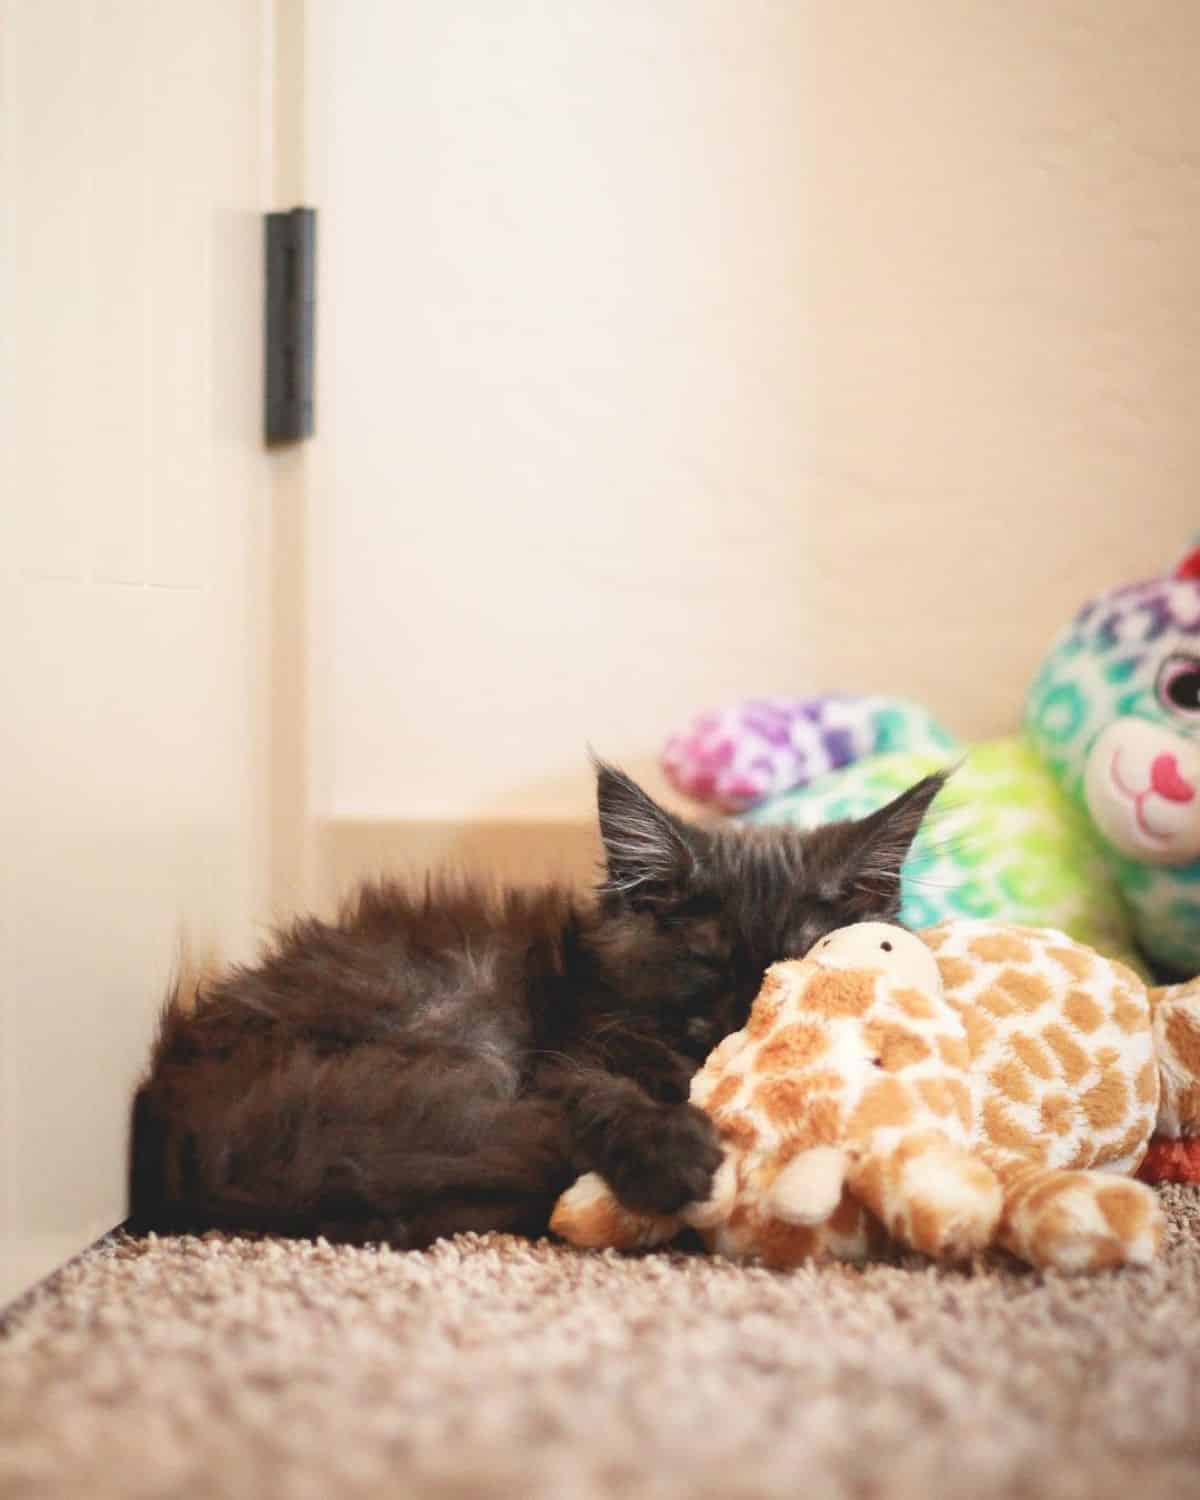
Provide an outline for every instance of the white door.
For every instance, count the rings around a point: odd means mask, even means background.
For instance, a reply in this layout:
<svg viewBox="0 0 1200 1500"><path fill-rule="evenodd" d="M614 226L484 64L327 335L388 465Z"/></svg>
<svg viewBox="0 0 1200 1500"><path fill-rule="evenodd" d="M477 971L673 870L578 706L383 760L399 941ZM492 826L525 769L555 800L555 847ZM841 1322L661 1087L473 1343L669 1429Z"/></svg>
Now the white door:
<svg viewBox="0 0 1200 1500"><path fill-rule="evenodd" d="M271 5L233 0L0 0L0 902L0 1302L119 1221L124 1212L124 1144L128 1104L172 963L245 953L266 903L267 558L271 465L260 441L261 211L268 206Z"/></svg>

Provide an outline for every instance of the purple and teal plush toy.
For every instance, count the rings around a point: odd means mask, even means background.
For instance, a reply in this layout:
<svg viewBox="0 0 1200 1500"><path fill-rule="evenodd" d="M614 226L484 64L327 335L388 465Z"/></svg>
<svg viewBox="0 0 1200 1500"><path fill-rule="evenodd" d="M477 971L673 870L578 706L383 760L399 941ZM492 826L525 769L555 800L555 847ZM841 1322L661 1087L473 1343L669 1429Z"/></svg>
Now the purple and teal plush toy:
<svg viewBox="0 0 1200 1500"><path fill-rule="evenodd" d="M875 810L929 770L966 757L939 798L904 870L902 917L916 929L963 915L1058 928L1111 955L1137 964L1139 950L1157 965L1190 977L1200 971L1200 551L1197 547L1170 576L1116 589L1085 606L1057 639L1029 687L1021 735L967 747L958 743L921 708L892 699L838 696L757 700L703 716L668 743L663 762L669 778L684 794L755 823L787 823L806 827Z"/></svg>

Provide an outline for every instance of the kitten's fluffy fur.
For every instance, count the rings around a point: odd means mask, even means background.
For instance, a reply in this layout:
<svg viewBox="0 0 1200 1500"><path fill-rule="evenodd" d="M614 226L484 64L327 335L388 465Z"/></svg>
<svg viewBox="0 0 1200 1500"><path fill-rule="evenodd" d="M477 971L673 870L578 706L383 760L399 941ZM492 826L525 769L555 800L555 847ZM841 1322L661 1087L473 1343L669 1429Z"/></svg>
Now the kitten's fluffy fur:
<svg viewBox="0 0 1200 1500"><path fill-rule="evenodd" d="M815 831L700 829L667 814L623 774L598 767L598 807L608 875L592 903L557 888L492 896L473 883L430 883L422 894L389 882L366 886L336 925L301 920L252 968L235 969L201 995L190 1011L172 1000L134 1109L130 1197L135 1228L236 1227L414 1246L462 1229L543 1232L556 1194L580 1171L598 1169L631 1208L670 1212L705 1194L719 1156L709 1121L686 1103L690 1074L720 1037L741 1024L768 965L805 952L827 931L854 920L895 917L902 859L942 777L926 778L879 814Z"/></svg>

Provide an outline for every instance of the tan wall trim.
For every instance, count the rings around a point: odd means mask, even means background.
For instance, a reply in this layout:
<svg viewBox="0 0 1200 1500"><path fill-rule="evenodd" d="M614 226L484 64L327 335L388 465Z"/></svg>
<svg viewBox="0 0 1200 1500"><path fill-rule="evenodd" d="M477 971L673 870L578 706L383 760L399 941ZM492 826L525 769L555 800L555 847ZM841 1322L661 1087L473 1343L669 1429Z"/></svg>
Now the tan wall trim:
<svg viewBox="0 0 1200 1500"><path fill-rule="evenodd" d="M318 836L318 906L327 913L363 878L380 874L420 877L431 868L460 870L519 885L562 879L585 888L593 880L599 858L599 844L594 820L514 820L453 821L449 820L339 820L322 823Z"/></svg>

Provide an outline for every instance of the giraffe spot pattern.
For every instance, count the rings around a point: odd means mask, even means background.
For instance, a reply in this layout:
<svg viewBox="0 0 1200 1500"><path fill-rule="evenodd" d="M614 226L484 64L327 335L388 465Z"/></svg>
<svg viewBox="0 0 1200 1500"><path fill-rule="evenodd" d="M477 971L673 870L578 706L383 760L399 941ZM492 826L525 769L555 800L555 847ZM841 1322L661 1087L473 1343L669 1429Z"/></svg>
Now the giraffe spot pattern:
<svg viewBox="0 0 1200 1500"><path fill-rule="evenodd" d="M718 1083L708 1098L705 1108L710 1115L718 1117L740 1092L743 1082L742 1078L736 1074L729 1074Z"/></svg>
<svg viewBox="0 0 1200 1500"><path fill-rule="evenodd" d="M948 1067L965 1071L970 1064L970 1055L967 1041L960 1037L940 1035L936 1038L939 1057Z"/></svg>
<svg viewBox="0 0 1200 1500"><path fill-rule="evenodd" d="M943 983L947 990L960 989L969 984L975 973L974 966L965 959L952 956L939 956L936 961Z"/></svg>
<svg viewBox="0 0 1200 1500"><path fill-rule="evenodd" d="M886 1071L895 1072L903 1070L924 1061L933 1055L933 1049L929 1042L914 1031L895 1023L879 1021L868 1023L864 1030L864 1037L869 1047L877 1054L880 1066Z"/></svg>
<svg viewBox="0 0 1200 1500"><path fill-rule="evenodd" d="M1200 1119L1200 1084L1192 1084L1179 1089L1177 1093L1176 1109L1182 1119Z"/></svg>
<svg viewBox="0 0 1200 1500"><path fill-rule="evenodd" d="M1120 1029L1127 1034L1134 1034L1148 1027L1149 1019L1148 1007L1128 998L1123 998L1116 1003L1113 1009L1113 1017Z"/></svg>
<svg viewBox="0 0 1200 1500"><path fill-rule="evenodd" d="M832 1069L818 1070L807 1072L805 1076L806 1087L813 1096L823 1093L840 1095L844 1087L844 1076L839 1072Z"/></svg>
<svg viewBox="0 0 1200 1500"><path fill-rule="evenodd" d="M813 1099L802 1080L788 1077L767 1079L757 1086L752 1107L803 1145L832 1144L838 1142L842 1121L842 1113L838 1100L827 1095Z"/></svg>
<svg viewBox="0 0 1200 1500"><path fill-rule="evenodd" d="M1092 1033L1100 1027L1104 1019L1104 1014L1101 1008L1086 991L1077 988L1071 990L1063 1003L1063 1011L1069 1021L1080 1031L1086 1035Z"/></svg>
<svg viewBox="0 0 1200 1500"><path fill-rule="evenodd" d="M818 973L809 984L805 992L805 1007L816 1014L831 1017L845 1016L861 1017L869 1010L875 995L875 985L871 976L860 972L828 970Z"/></svg>
<svg viewBox="0 0 1200 1500"><path fill-rule="evenodd" d="M754 1003L745 1030L753 1040L768 1034L777 1022L783 1006L783 1000L778 988L772 993L760 992Z"/></svg>
<svg viewBox="0 0 1200 1500"><path fill-rule="evenodd" d="M963 1022L970 1054L973 1059L982 1055L996 1035L996 1025L976 1008L970 1008L963 1014Z"/></svg>
<svg viewBox="0 0 1200 1500"><path fill-rule="evenodd" d="M1031 1085L1026 1071L1014 1057L1008 1057L991 1070L988 1081L995 1090L1014 1103L1029 1104L1034 1100L1034 1091Z"/></svg>
<svg viewBox="0 0 1200 1500"><path fill-rule="evenodd" d="M1009 931L1004 931L977 936L969 944L969 951L977 958L988 963L1028 963L1033 955L1028 944L1021 936Z"/></svg>
<svg viewBox="0 0 1200 1500"><path fill-rule="evenodd" d="M1031 1248L1038 1264L1053 1264L1059 1246L1070 1239L1073 1226L1071 1218L1059 1207L1054 1207L1040 1214L1031 1239Z"/></svg>
<svg viewBox="0 0 1200 1500"><path fill-rule="evenodd" d="M896 1146L890 1157L891 1177L893 1183L899 1179L904 1169L912 1163L926 1158L932 1155L943 1155L946 1149L945 1137L933 1130L920 1130L909 1135Z"/></svg>
<svg viewBox="0 0 1200 1500"><path fill-rule="evenodd" d="M1052 1059L1039 1040L1030 1036L1016 1034L1009 1039L1012 1050L1028 1070L1037 1078L1047 1081L1054 1078L1056 1070Z"/></svg>
<svg viewBox="0 0 1200 1500"><path fill-rule="evenodd" d="M951 1078L946 1080L946 1087L950 1094L955 1106L955 1111L964 1130L970 1130L972 1121L973 1109L970 1094L966 1084L960 1079Z"/></svg>
<svg viewBox="0 0 1200 1500"><path fill-rule="evenodd" d="M1075 1126L1076 1106L1074 1098L1067 1093L1057 1092L1045 1096L1041 1102L1040 1113L1042 1128L1048 1133L1059 1136L1066 1136Z"/></svg>
<svg viewBox="0 0 1200 1500"><path fill-rule="evenodd" d="M949 1117L957 1114L957 1101L950 1085L951 1081L941 1078L922 1078L917 1081L916 1086L919 1095L928 1108L936 1115Z"/></svg>
<svg viewBox="0 0 1200 1500"><path fill-rule="evenodd" d="M819 1248L818 1232L813 1227L791 1224L779 1219L769 1218L757 1224L754 1242L758 1257L768 1269L787 1269L813 1256Z"/></svg>
<svg viewBox="0 0 1200 1500"><path fill-rule="evenodd" d="M983 994L977 1003L992 1016L1002 1021L1013 1016L1020 1008L1017 1002L1004 990L994 983Z"/></svg>
<svg viewBox="0 0 1200 1500"><path fill-rule="evenodd" d="M743 1151L753 1150L759 1143L761 1138L759 1128L751 1116L743 1112L729 1112L718 1121L718 1132L722 1141Z"/></svg>
<svg viewBox="0 0 1200 1500"><path fill-rule="evenodd" d="M1166 1021L1166 1038L1175 1058L1183 1070L1195 1076L1200 1076L1200 1030L1186 1011L1174 1008L1168 1013Z"/></svg>
<svg viewBox="0 0 1200 1500"><path fill-rule="evenodd" d="M1129 1092L1119 1073L1112 1069L1107 1069L1100 1080L1082 1095L1080 1102L1090 1124L1097 1130L1108 1131L1118 1127L1125 1117L1129 1102Z"/></svg>
<svg viewBox="0 0 1200 1500"><path fill-rule="evenodd" d="M826 1034L818 1024L795 1022L781 1028L760 1048L752 1065L757 1072L768 1074L797 1071L806 1067L827 1051L828 1043Z"/></svg>
<svg viewBox="0 0 1200 1500"><path fill-rule="evenodd" d="M1126 1238L1132 1238L1139 1230L1145 1214L1141 1195L1129 1185L1117 1185L1102 1187L1096 1192L1096 1200L1107 1223L1117 1234Z"/></svg>
<svg viewBox="0 0 1200 1500"><path fill-rule="evenodd" d="M913 1111L912 1098L909 1089L897 1079L886 1076L867 1090L851 1118L850 1131L853 1138L868 1136L883 1128L903 1126L911 1119Z"/></svg>
<svg viewBox="0 0 1200 1500"><path fill-rule="evenodd" d="M1056 1170L1036 1174L1025 1188L1014 1196L1013 1206L1031 1215L1037 1215L1072 1187L1076 1180L1073 1173Z"/></svg>
<svg viewBox="0 0 1200 1500"><path fill-rule="evenodd" d="M894 1003L908 1017L920 1021L933 1019L938 1013L931 999L920 991L910 988L905 988L897 991L894 996Z"/></svg>
<svg viewBox="0 0 1200 1500"><path fill-rule="evenodd" d="M1091 958L1082 948L1076 947L1054 946L1048 949L1049 956L1056 960L1076 981L1087 981L1092 973L1093 966Z"/></svg>
<svg viewBox="0 0 1200 1500"><path fill-rule="evenodd" d="M1011 967L1005 969L999 976L997 983L1007 996L1021 1009L1032 1012L1038 1010L1052 998L1052 990L1047 981L1037 973L1023 972Z"/></svg>
<svg viewBox="0 0 1200 1500"><path fill-rule="evenodd" d="M983 1109L983 1124L988 1139L995 1145L1018 1152L1032 1153L1036 1147L1035 1141L1011 1115L1000 1099L993 1095L985 1099Z"/></svg>
<svg viewBox="0 0 1200 1500"><path fill-rule="evenodd" d="M1066 1082L1072 1085L1078 1084L1089 1070L1090 1061L1086 1052L1060 1024L1052 1024L1045 1028L1043 1034L1045 1041L1056 1057Z"/></svg>
<svg viewBox="0 0 1200 1500"><path fill-rule="evenodd" d="M1140 1161L1153 1129L1153 1117L1147 1114L1139 1117L1120 1139L1111 1144L1102 1145L1095 1149L1088 1164L1100 1166L1127 1160Z"/></svg>

